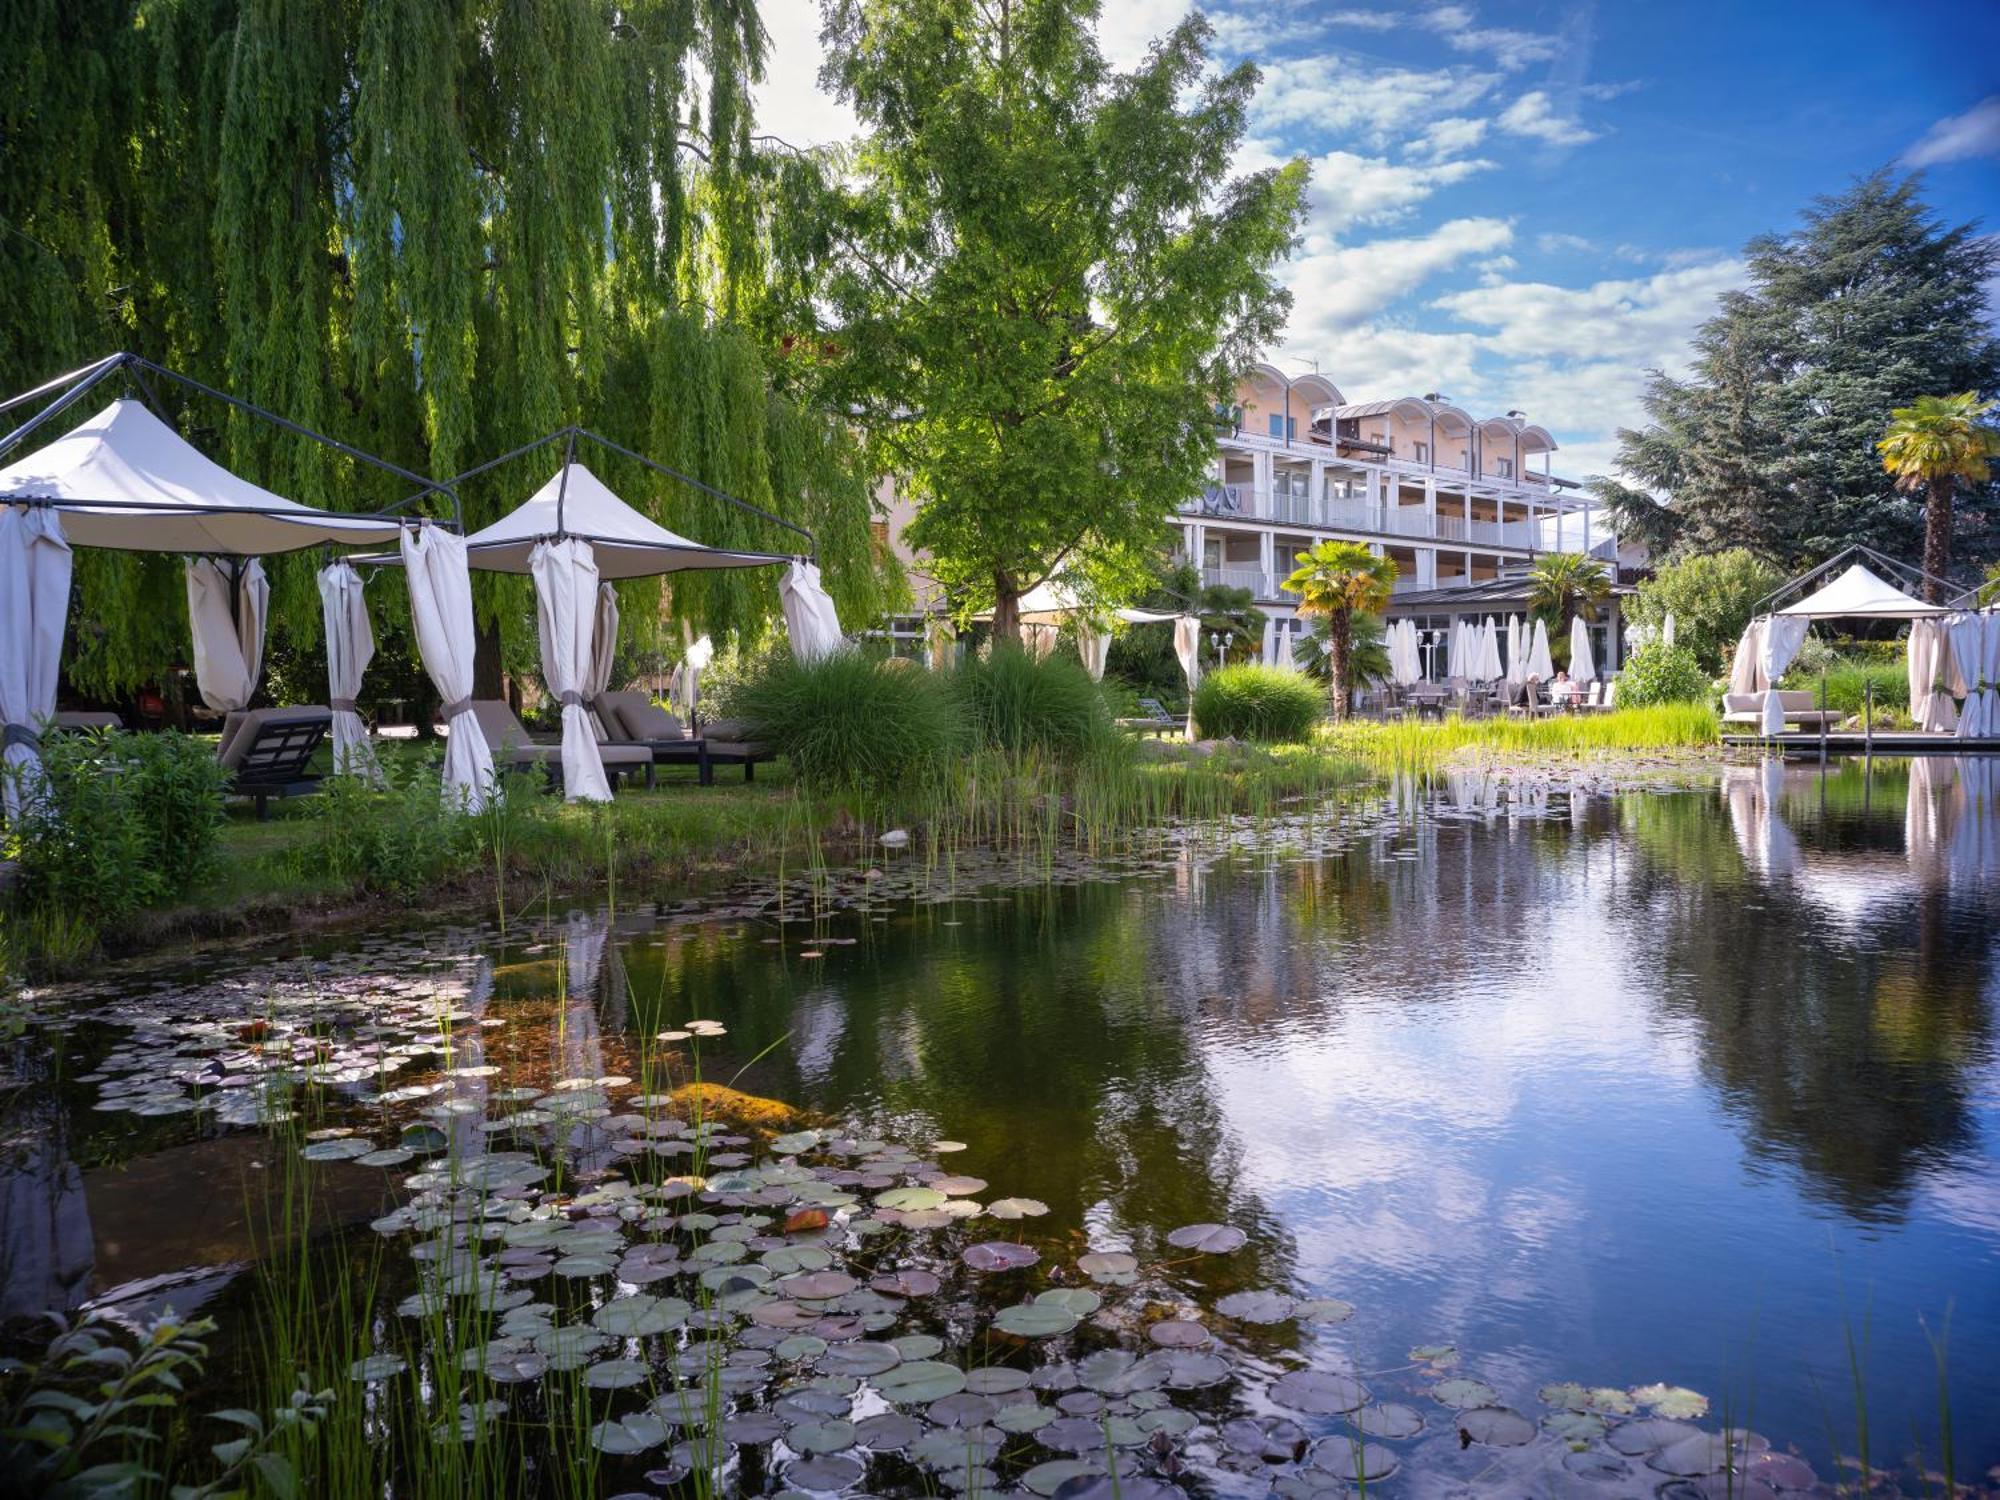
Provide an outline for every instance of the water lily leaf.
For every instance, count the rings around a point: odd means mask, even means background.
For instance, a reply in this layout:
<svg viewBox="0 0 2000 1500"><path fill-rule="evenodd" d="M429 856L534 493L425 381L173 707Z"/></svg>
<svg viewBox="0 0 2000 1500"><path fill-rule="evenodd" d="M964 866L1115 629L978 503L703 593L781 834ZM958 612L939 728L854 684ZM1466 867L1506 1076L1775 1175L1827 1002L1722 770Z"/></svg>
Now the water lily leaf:
<svg viewBox="0 0 2000 1500"><path fill-rule="evenodd" d="M785 1442L796 1451L805 1454L832 1454L854 1447L858 1434L854 1424L841 1418L813 1423L803 1423L789 1428L785 1435Z"/></svg>
<svg viewBox="0 0 2000 1500"><path fill-rule="evenodd" d="M942 1340L930 1334L910 1334L887 1341L906 1361L930 1360L945 1348Z"/></svg>
<svg viewBox="0 0 2000 1500"><path fill-rule="evenodd" d="M900 1354L888 1344L874 1341L849 1341L830 1345L814 1366L825 1374L862 1378L880 1375L902 1363Z"/></svg>
<svg viewBox="0 0 2000 1500"><path fill-rule="evenodd" d="M1442 1404L1462 1409L1468 1409L1494 1405L1498 1399L1498 1392L1483 1381L1467 1378L1454 1378L1442 1382L1433 1389L1433 1395Z"/></svg>
<svg viewBox="0 0 2000 1500"><path fill-rule="evenodd" d="M392 1354L375 1354L350 1365L349 1374L351 1379L368 1383L383 1381L403 1372L408 1367L406 1359Z"/></svg>
<svg viewBox="0 0 2000 1500"><path fill-rule="evenodd" d="M675 1297L657 1297L642 1293L629 1297L616 1299L597 1309L591 1320L596 1329L616 1337L643 1337L663 1333L680 1326L687 1320L692 1307L685 1300Z"/></svg>
<svg viewBox="0 0 2000 1500"><path fill-rule="evenodd" d="M868 1418L856 1424L857 1445L873 1452L898 1452L918 1440L924 1433L923 1424L915 1418L901 1413L887 1412Z"/></svg>
<svg viewBox="0 0 2000 1500"><path fill-rule="evenodd" d="M1301 1300L1293 1307L1292 1316L1299 1321L1330 1324L1346 1322L1354 1316L1356 1310L1352 1304L1337 1298L1328 1297Z"/></svg>
<svg viewBox="0 0 2000 1500"><path fill-rule="evenodd" d="M1542 1428L1556 1439L1575 1445L1588 1444L1603 1436L1608 1428L1603 1417L1589 1412L1566 1409L1548 1414L1542 1420Z"/></svg>
<svg viewBox="0 0 2000 1500"><path fill-rule="evenodd" d="M591 1430L591 1442L599 1451L614 1455L630 1455L642 1453L665 1442L669 1427L659 1416L646 1412L640 1412L621 1420L608 1421L597 1425Z"/></svg>
<svg viewBox="0 0 2000 1500"><path fill-rule="evenodd" d="M1590 1410L1611 1415L1630 1415L1637 1411L1637 1404L1629 1393L1622 1389L1611 1387L1598 1387L1589 1389L1585 1403Z"/></svg>
<svg viewBox="0 0 2000 1500"><path fill-rule="evenodd" d="M1037 1294L1033 1300L1036 1304L1045 1304L1061 1307L1080 1319L1096 1312L1102 1304L1102 1296L1086 1288L1055 1288Z"/></svg>
<svg viewBox="0 0 2000 1500"><path fill-rule="evenodd" d="M911 1268L874 1276L870 1283L872 1289L885 1295L900 1297L920 1297L934 1294L941 1285L940 1279L933 1273L926 1270Z"/></svg>
<svg viewBox="0 0 2000 1500"><path fill-rule="evenodd" d="M1456 1347L1450 1344L1416 1346L1409 1351L1409 1357L1413 1360L1429 1364L1438 1368L1450 1368L1457 1364L1459 1356Z"/></svg>
<svg viewBox="0 0 2000 1500"><path fill-rule="evenodd" d="M1100 1284L1121 1286L1131 1285L1136 1278L1138 1262L1135 1256L1125 1252L1090 1252L1079 1258L1077 1264L1079 1270Z"/></svg>
<svg viewBox="0 0 2000 1500"><path fill-rule="evenodd" d="M1423 1415L1414 1408L1400 1403L1383 1403L1366 1407L1352 1415L1353 1424L1366 1436L1394 1439L1406 1439L1420 1434L1425 1426Z"/></svg>
<svg viewBox="0 0 2000 1500"><path fill-rule="evenodd" d="M413 1159L416 1152L399 1147L373 1151L354 1159L357 1165L383 1168L401 1165Z"/></svg>
<svg viewBox="0 0 2000 1500"><path fill-rule="evenodd" d="M851 1277L837 1271L816 1271L787 1276L775 1283L775 1290L799 1300L826 1301L843 1297L857 1289L859 1283Z"/></svg>
<svg viewBox="0 0 2000 1500"><path fill-rule="evenodd" d="M303 1148L300 1153L303 1159L316 1162L351 1160L371 1153L375 1148L372 1142L364 1138L353 1137L313 1142Z"/></svg>
<svg viewBox="0 0 2000 1500"><path fill-rule="evenodd" d="M770 1143L770 1149L774 1152L782 1154L793 1155L809 1151L820 1143L820 1134L815 1129L778 1135Z"/></svg>
<svg viewBox="0 0 2000 1500"><path fill-rule="evenodd" d="M1630 1394L1637 1403L1660 1416L1677 1420L1695 1420L1706 1414L1709 1404L1707 1398L1690 1389L1659 1384L1632 1388Z"/></svg>
<svg viewBox="0 0 2000 1500"><path fill-rule="evenodd" d="M1238 1418L1225 1423L1220 1430L1220 1438L1230 1450L1274 1464L1294 1462L1301 1454L1310 1436L1305 1429L1288 1418L1268 1416Z"/></svg>
<svg viewBox="0 0 2000 1500"><path fill-rule="evenodd" d="M971 1245L961 1252L961 1258L966 1265L977 1271L998 1272L1020 1269L1034 1264L1040 1259L1039 1252L1029 1246L1007 1241L991 1241Z"/></svg>
<svg viewBox="0 0 2000 1500"><path fill-rule="evenodd" d="M1238 1321L1256 1324L1272 1324L1287 1320L1292 1316L1295 1304L1291 1297L1273 1290L1254 1290L1229 1294L1217 1302L1216 1311L1225 1317Z"/></svg>
<svg viewBox="0 0 2000 1500"><path fill-rule="evenodd" d="M1004 1220L1015 1220L1046 1215L1049 1211L1046 1204L1032 1198L1010 1197L997 1200L986 1205L985 1211L988 1216Z"/></svg>
<svg viewBox="0 0 2000 1500"><path fill-rule="evenodd" d="M1220 1254L1232 1252L1247 1242L1247 1236L1243 1231L1232 1226L1209 1224L1193 1224L1176 1229L1167 1235L1168 1243L1177 1248L1194 1250L1201 1253Z"/></svg>
<svg viewBox="0 0 2000 1500"><path fill-rule="evenodd" d="M1546 1404L1580 1411L1588 1405L1588 1392L1579 1384L1572 1381L1542 1386L1538 1392L1538 1398Z"/></svg>
<svg viewBox="0 0 2000 1500"><path fill-rule="evenodd" d="M1647 1418L1620 1423L1611 1428L1606 1437L1607 1444L1620 1454L1630 1457L1641 1457L1682 1439L1703 1436L1701 1429L1688 1422L1663 1418Z"/></svg>
<svg viewBox="0 0 2000 1500"><path fill-rule="evenodd" d="M1024 1338L1041 1338L1067 1333L1075 1328L1079 1320L1076 1314L1059 1305L1050 1303L1026 1303L1003 1308L994 1317L993 1326L1001 1332Z"/></svg>
<svg viewBox="0 0 2000 1500"><path fill-rule="evenodd" d="M1115 1479L1107 1475L1092 1474L1073 1477L1059 1485L1051 1500L1187 1500L1186 1492L1180 1487L1165 1480L1145 1475L1122 1476Z"/></svg>
<svg viewBox="0 0 2000 1500"><path fill-rule="evenodd" d="M1057 1419L1057 1411L1033 1401L1024 1401L1000 1407L993 1417L993 1425L1005 1432L1018 1435L1032 1434Z"/></svg>
<svg viewBox="0 0 2000 1500"><path fill-rule="evenodd" d="M1051 1497L1061 1485L1080 1476L1086 1476L1101 1472L1101 1467L1089 1461L1078 1459L1060 1459L1033 1466L1022 1475L1021 1482L1026 1489L1037 1496Z"/></svg>
<svg viewBox="0 0 2000 1500"><path fill-rule="evenodd" d="M1210 1336L1207 1329L1200 1324L1192 1321L1169 1319L1153 1323L1147 1330L1149 1339L1162 1347L1186 1349L1199 1347L1209 1342Z"/></svg>
<svg viewBox="0 0 2000 1500"><path fill-rule="evenodd" d="M1368 1390L1359 1380L1334 1372L1304 1370L1291 1372L1272 1382L1269 1393L1274 1402L1289 1409L1313 1415L1338 1415L1354 1411L1365 1405L1371 1397Z"/></svg>
<svg viewBox="0 0 2000 1500"><path fill-rule="evenodd" d="M1492 1446L1511 1447L1522 1446L1532 1441L1537 1433L1535 1424L1519 1413L1505 1407L1485 1406L1462 1411L1457 1419L1461 1434L1472 1441Z"/></svg>
<svg viewBox="0 0 2000 1500"><path fill-rule="evenodd" d="M903 1364L870 1378L869 1383L884 1399L898 1404L931 1402L964 1389L966 1376L958 1367L925 1358L906 1358Z"/></svg>
<svg viewBox="0 0 2000 1500"><path fill-rule="evenodd" d="M608 1359L591 1366L584 1372L584 1384L592 1389L606 1390L627 1388L643 1383L650 1375L650 1368L642 1361L627 1359Z"/></svg>
<svg viewBox="0 0 2000 1500"><path fill-rule="evenodd" d="M939 1209L945 1203L947 1195L929 1187L904 1187L890 1190L879 1194L874 1201L878 1207L901 1212L909 1212Z"/></svg>
<svg viewBox="0 0 2000 1500"><path fill-rule="evenodd" d="M1372 1483L1389 1477L1398 1468L1398 1457L1392 1450L1374 1443L1360 1442L1346 1436L1330 1436L1314 1444L1308 1460L1313 1467L1325 1473L1358 1483Z"/></svg>
<svg viewBox="0 0 2000 1500"><path fill-rule="evenodd" d="M790 1492L828 1493L847 1489L860 1482L865 1471L864 1466L852 1458L841 1456L817 1456L794 1462L785 1469L783 1476Z"/></svg>

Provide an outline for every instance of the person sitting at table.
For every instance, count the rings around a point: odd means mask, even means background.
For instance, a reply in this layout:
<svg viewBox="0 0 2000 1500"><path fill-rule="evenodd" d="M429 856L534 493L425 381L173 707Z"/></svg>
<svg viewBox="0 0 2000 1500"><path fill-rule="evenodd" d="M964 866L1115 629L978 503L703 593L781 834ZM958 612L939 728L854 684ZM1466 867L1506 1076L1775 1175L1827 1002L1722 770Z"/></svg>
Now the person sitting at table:
<svg viewBox="0 0 2000 1500"><path fill-rule="evenodd" d="M1570 677L1565 669L1558 669L1550 680L1549 691L1552 700L1566 700L1577 696L1578 686Z"/></svg>

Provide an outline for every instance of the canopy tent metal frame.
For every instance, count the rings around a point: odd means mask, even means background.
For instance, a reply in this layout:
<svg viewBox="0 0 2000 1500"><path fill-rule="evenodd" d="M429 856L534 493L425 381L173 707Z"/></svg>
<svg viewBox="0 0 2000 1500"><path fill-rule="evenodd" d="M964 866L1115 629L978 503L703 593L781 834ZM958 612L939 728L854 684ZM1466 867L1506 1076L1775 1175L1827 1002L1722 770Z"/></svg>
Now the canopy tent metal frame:
<svg viewBox="0 0 2000 1500"><path fill-rule="evenodd" d="M356 461L418 486L416 492L380 510L327 512L343 520L408 523L411 519L462 531L462 511L452 484L434 481L394 463L127 350L69 372L31 390L0 401L0 413L6 413L60 391L51 402L0 439L0 460L94 389L121 375L129 375L147 409L176 432L177 424L161 404L148 376L159 376L284 431L298 435ZM292 517L296 512L269 507L108 500L75 501L44 496L0 494L0 504L76 510L127 510L154 515L248 514ZM442 495L452 508L450 520L403 514L432 495Z"/></svg>
<svg viewBox="0 0 2000 1500"><path fill-rule="evenodd" d="M603 545L631 548L641 545L624 539L566 530L564 507L569 475L580 439L636 462L650 470L804 538L809 551L797 555L816 562L816 539L809 529L661 463L580 425L569 424L438 483L455 497L461 484L560 441L565 445L557 496L557 529L536 539L541 540L575 539ZM787 561L786 554L765 554L770 562Z"/></svg>
<svg viewBox="0 0 2000 1500"><path fill-rule="evenodd" d="M1851 544L1832 557L1790 580L1757 601L1751 610L1752 619L1780 612L1780 601L1808 598L1808 592L1836 575L1836 570L1857 562L1864 563L1906 593L1920 600L1924 584L1936 583L1952 591L1952 602L1935 608L1950 608L1971 597L1975 591L1963 590L1949 580L1929 573L1919 567L1888 556L1864 544Z"/></svg>

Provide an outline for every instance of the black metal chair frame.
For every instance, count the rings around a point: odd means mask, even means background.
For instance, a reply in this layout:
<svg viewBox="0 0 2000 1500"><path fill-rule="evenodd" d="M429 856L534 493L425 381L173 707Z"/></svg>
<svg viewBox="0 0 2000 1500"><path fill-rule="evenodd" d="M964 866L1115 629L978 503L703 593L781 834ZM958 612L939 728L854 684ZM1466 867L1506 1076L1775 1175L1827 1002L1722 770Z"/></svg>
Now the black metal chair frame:
<svg viewBox="0 0 2000 1500"><path fill-rule="evenodd" d="M322 777L308 769L311 760L330 729L330 718L266 721L254 727L254 739L234 771L231 793L252 798L260 821L268 817L268 798L307 795L319 790Z"/></svg>

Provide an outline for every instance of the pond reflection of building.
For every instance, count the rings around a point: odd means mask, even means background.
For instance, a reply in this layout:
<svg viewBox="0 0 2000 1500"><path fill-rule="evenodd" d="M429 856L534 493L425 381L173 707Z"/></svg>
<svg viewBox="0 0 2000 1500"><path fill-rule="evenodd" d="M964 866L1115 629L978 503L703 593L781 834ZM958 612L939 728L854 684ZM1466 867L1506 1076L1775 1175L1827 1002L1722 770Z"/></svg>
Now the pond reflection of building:
<svg viewBox="0 0 2000 1500"><path fill-rule="evenodd" d="M82 1174L70 1156L64 1112L53 1092L36 1088L17 1097L4 1116L5 1136L0 1141L0 1321L75 1308L86 1298L94 1264L92 1227Z"/></svg>

